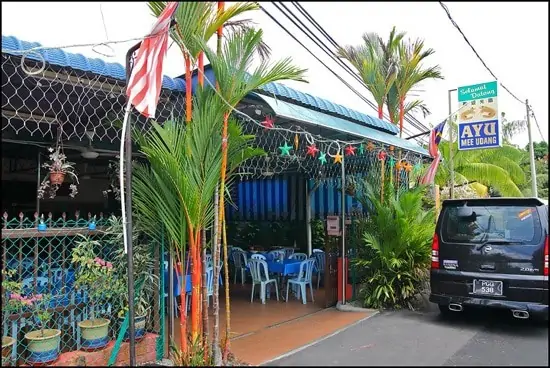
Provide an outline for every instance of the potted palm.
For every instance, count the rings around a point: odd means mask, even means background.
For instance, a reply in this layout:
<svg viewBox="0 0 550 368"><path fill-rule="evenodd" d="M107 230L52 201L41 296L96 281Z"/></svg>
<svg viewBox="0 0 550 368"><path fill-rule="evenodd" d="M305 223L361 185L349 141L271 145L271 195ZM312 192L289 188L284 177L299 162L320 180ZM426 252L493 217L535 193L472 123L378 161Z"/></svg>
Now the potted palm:
<svg viewBox="0 0 550 368"><path fill-rule="evenodd" d="M113 288L113 266L111 262L107 262L96 255L95 250L100 247L100 243L85 236L81 235L82 240L77 242L75 247L72 252L72 261L77 267L75 286L76 290L82 290L86 295L91 306L90 313L90 319L79 322L78 325L81 331L81 346L85 349L99 349L105 347L109 342L109 327L111 320L104 318L98 318L96 307L102 303L106 303L112 298Z"/></svg>
<svg viewBox="0 0 550 368"><path fill-rule="evenodd" d="M55 149L51 147L47 150L50 152L48 161L43 164L43 168L48 169L48 173L44 178L41 183L37 193L38 198L43 199L47 190L50 199L55 198L57 191L68 175L71 178L72 182L69 195L73 199L78 192L77 187L79 183L74 167L75 164L67 161L67 156L63 153L61 145L57 145Z"/></svg>
<svg viewBox="0 0 550 368"><path fill-rule="evenodd" d="M155 262L153 256L153 250L150 244L142 241L138 235L140 232L140 225L137 221L134 227L133 242L133 272L137 287L135 299L135 338L138 340L144 337L146 332L146 324L150 309L152 299L155 291L158 285L158 276L152 272L155 266ZM127 283L128 277L127 256L124 252L122 233L123 229L121 219L113 216L109 220L109 227L104 231L110 236L115 249L113 258L114 268L114 276L113 285L118 291L112 294L116 294L116 299L114 303L118 309L118 318L121 325L128 312L128 300ZM125 340L129 339L129 332L127 331L124 337Z"/></svg>
<svg viewBox="0 0 550 368"><path fill-rule="evenodd" d="M7 321L10 314L19 310L22 304L19 299L22 288L22 284L12 280L13 276L18 272L15 270L2 270L2 311L4 314L4 321ZM4 328L4 323L2 323L2 366L10 366L11 364L10 357L13 346L16 341L13 337L5 335L7 332Z"/></svg>
<svg viewBox="0 0 550 368"><path fill-rule="evenodd" d="M51 295L47 294L38 294L29 296L13 295L10 298L17 300L25 307L29 307L36 323L40 326L40 329L29 332L24 336L27 341L27 349L29 353L27 361L32 364L45 364L53 362L58 358L60 350L60 341L61 331L58 329L50 329L46 328L48 322L52 320L52 313L48 310L51 300Z"/></svg>

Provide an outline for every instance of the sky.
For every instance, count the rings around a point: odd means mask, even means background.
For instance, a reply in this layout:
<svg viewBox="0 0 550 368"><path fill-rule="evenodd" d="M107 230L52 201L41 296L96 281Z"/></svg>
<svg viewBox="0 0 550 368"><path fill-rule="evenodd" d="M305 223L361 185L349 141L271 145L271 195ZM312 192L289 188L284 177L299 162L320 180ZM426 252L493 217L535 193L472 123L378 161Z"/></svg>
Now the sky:
<svg viewBox="0 0 550 368"><path fill-rule="evenodd" d="M434 126L448 116L448 91L455 88L494 80L451 22L438 2L340 2L305 2L301 4L339 45L359 45L364 32L375 32L386 38L393 26L407 33L407 39L423 38L426 46L434 49L436 53L425 59L429 65L439 65L445 79L423 82L411 98L423 100L432 113L425 118L416 116L425 126ZM450 2L446 4L455 20L487 65L504 85L521 100L529 99L545 140L548 141L548 2ZM2 2L2 35L40 43L44 46L64 46L126 40L142 37L150 31L154 20L145 2ZM295 65L308 69L306 76L309 83L285 82L289 86L373 116L377 113L288 35L261 10L246 15L264 31L264 40L271 48L271 56L274 60L291 57ZM260 2L264 7L334 71L370 100L374 101L369 92L326 55L297 28L271 2ZM126 50L138 41L111 44L112 49L96 48L112 56L100 56L90 46L66 48L66 51L103 59L107 61L123 63ZM498 108L510 120L526 119L526 107L500 87L498 93ZM184 73L183 57L175 45L169 50L164 67L164 74L174 78ZM526 131L513 138L513 142L523 147L528 143L528 135ZM541 135L533 120L532 133L533 141L541 141ZM458 109L456 92L451 95L451 111ZM405 128L413 135L419 131L405 123ZM286 5L294 14L299 14L295 7L287 1ZM298 15L311 30L313 26Z"/></svg>

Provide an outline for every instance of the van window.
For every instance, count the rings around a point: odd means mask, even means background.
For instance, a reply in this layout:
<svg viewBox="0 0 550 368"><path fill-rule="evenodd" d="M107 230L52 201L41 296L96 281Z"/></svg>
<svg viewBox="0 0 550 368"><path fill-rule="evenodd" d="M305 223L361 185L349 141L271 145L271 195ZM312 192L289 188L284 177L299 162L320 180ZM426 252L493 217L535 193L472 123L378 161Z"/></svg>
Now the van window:
<svg viewBox="0 0 550 368"><path fill-rule="evenodd" d="M541 228L540 219L536 207L528 206L468 206L472 211L472 215L468 217L462 217L458 216L458 207L447 207L442 218L441 233L442 240L445 242L468 243L481 243L486 241L503 240L528 244L538 244L541 236Z"/></svg>

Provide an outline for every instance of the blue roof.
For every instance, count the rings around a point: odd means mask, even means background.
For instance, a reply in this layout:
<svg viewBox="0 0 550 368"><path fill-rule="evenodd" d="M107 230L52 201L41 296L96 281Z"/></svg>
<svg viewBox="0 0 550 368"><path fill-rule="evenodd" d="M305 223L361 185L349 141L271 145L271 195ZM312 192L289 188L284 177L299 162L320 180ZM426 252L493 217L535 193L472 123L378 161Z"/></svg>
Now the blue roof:
<svg viewBox="0 0 550 368"><path fill-rule="evenodd" d="M124 81L126 80L125 67L118 63L109 63L97 58L89 58L81 54L69 53L59 49L36 50L44 59L47 63L64 67L69 67L76 70L80 70ZM21 51L43 46L40 43L23 41L11 36L6 36L2 35L2 53L7 53L12 55L21 56ZM185 91L185 82L181 79L174 79L164 76L162 86L167 89L179 91ZM34 52L27 55L27 58L40 61L40 59Z"/></svg>
<svg viewBox="0 0 550 368"><path fill-rule="evenodd" d="M285 97L307 106L310 106L319 110L334 113L346 118L350 118L376 128L385 130L392 133L396 134L400 131L395 125L338 104L332 102L325 99L301 92L279 83L272 82L260 88L262 90L270 94L273 94L280 97Z"/></svg>
<svg viewBox="0 0 550 368"><path fill-rule="evenodd" d="M349 119L386 132L396 135L399 131L397 126L372 116L367 115L346 107L332 102L325 99L307 94L289 87L283 84L273 82L259 88L261 93L270 96L275 96L289 99L293 102L309 108L313 108L325 113L333 113L342 118ZM215 85L215 77L212 69L210 65L206 65L204 74L211 84ZM192 89L194 92L198 82L197 73L194 73L192 83Z"/></svg>
<svg viewBox="0 0 550 368"><path fill-rule="evenodd" d="M331 113L360 122L369 126L395 134L399 131L395 125L319 97L304 93L279 83L272 82L260 88L264 93L288 99L303 105L325 112ZM118 63L108 63L98 58L88 58L81 54L75 54L66 52L61 49L49 49L36 51L50 64L76 69L120 80L125 80L125 67ZM20 51L26 50L37 47L42 47L40 43L23 41L11 36L2 36L2 52L18 56L21 55ZM163 88L185 92L185 82L183 78L172 78L163 76ZM41 60L36 54L32 53L27 56L28 59ZM214 75L209 76L211 68L205 70L206 77L210 80ZM196 72L192 84L196 86Z"/></svg>

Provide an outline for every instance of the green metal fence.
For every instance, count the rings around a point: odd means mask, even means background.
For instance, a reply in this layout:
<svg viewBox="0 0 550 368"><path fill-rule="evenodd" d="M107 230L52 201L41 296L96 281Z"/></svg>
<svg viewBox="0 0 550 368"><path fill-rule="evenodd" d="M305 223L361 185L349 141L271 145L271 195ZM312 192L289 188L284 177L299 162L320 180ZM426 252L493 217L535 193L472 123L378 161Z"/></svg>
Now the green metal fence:
<svg viewBox="0 0 550 368"><path fill-rule="evenodd" d="M80 217L78 212L70 218L64 214L57 220L50 214L45 217L36 215L31 220L21 215L10 219L7 213L3 214L2 246L2 366L43 365L83 366L128 365L128 331L127 264L122 244L121 221L114 217L92 216ZM163 244L156 244L136 235L134 242L134 274L136 281L136 354L138 363L146 363L164 358L167 349L164 333L164 283L162 270L164 265Z"/></svg>

